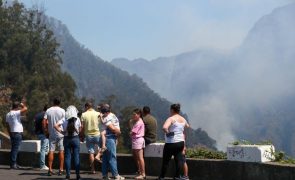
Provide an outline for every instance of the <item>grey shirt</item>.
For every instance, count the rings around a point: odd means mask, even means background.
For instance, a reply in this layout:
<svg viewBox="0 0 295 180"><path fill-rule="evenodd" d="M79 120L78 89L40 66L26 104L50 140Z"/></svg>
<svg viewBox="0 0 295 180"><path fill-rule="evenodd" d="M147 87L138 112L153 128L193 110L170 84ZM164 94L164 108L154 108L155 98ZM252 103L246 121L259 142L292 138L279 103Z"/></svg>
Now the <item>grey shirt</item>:
<svg viewBox="0 0 295 180"><path fill-rule="evenodd" d="M60 138L64 136L64 135L58 132L54 127L54 126L58 121L66 119L65 118L65 110L57 106L53 106L48 109L47 110L45 113L44 118L48 120L48 124L49 138L50 139Z"/></svg>

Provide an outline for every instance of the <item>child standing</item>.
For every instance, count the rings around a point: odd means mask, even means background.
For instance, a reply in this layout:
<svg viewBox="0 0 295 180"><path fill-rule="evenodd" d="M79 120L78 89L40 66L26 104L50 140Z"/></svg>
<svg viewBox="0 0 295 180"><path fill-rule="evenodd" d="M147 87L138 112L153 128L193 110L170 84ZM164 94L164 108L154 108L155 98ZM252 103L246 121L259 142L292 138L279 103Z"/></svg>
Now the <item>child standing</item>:
<svg viewBox="0 0 295 180"><path fill-rule="evenodd" d="M144 179L146 178L145 169L145 164L143 155L143 151L145 146L144 133L145 132L144 123L141 117L142 115L142 113L140 109L134 109L133 112L133 118L134 124L132 128L130 133L131 135L132 145L132 149L134 157L137 163L136 166L137 164L140 173L139 175L134 178L136 179Z"/></svg>

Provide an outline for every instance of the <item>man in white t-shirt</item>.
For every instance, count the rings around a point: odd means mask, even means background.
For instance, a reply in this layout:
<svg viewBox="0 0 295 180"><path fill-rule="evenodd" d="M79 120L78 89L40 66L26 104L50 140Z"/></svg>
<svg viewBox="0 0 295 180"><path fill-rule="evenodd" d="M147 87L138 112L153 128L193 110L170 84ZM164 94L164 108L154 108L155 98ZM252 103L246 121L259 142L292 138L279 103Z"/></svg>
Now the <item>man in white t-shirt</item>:
<svg viewBox="0 0 295 180"><path fill-rule="evenodd" d="M64 174L63 165L64 167L64 150L63 141L64 135L55 129L54 127L58 121L66 119L65 118L65 110L60 107L59 108L60 102L61 101L57 98L56 97L53 101L53 106L46 110L43 121L42 125L43 125L44 132L48 137L49 135L49 144L48 163L49 170L48 171L48 176L50 176L54 174L52 170L52 166L54 158L54 153L56 146L59 153L59 170L58 175L61 175L60 176Z"/></svg>
<svg viewBox="0 0 295 180"><path fill-rule="evenodd" d="M8 131L10 135L11 144L10 161L10 168L13 169L18 169L19 167L17 164L17 156L22 139L23 127L22 123L21 122L21 116L25 114L27 111L27 107L22 103L17 102L13 102L11 111L6 115L6 120Z"/></svg>

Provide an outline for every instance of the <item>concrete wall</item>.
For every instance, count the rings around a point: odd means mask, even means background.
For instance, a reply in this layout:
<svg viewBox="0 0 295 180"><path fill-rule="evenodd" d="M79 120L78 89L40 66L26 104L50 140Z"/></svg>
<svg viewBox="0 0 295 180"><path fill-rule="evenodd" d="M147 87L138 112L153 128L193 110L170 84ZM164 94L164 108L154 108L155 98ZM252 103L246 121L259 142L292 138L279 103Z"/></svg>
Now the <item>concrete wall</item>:
<svg viewBox="0 0 295 180"><path fill-rule="evenodd" d="M10 143L10 137L6 134L0 131L0 149L10 149L11 148Z"/></svg>
<svg viewBox="0 0 295 180"><path fill-rule="evenodd" d="M295 180L295 165L282 165L274 163L264 163L244 162L240 162L224 160L210 160L188 159L187 161L189 168L189 175L191 179L196 180ZM127 154L118 154L118 167L120 174L130 174L135 172L136 170L134 162L132 156ZM19 156L18 163L22 166L38 167L39 157L39 153L29 152L20 152ZM145 157L146 167L146 171L148 175L158 176L160 172L162 159L157 157ZM9 165L9 150L0 150L0 165ZM89 170L88 158L88 154L83 153L80 155L81 159L81 170ZM171 177L174 171L174 165L172 160L170 163L168 175ZM57 169L58 157L56 153L54 164L55 169ZM101 168L99 164L95 164L99 170Z"/></svg>

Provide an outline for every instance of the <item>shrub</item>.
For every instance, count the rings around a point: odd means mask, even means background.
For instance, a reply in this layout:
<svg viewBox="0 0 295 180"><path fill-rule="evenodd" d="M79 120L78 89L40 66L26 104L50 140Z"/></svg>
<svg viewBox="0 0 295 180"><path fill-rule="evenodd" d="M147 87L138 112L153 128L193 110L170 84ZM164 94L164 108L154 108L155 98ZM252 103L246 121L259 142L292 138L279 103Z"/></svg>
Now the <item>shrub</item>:
<svg viewBox="0 0 295 180"><path fill-rule="evenodd" d="M217 151L209 149L205 147L197 147L195 148L188 148L186 152L187 157L190 158L208 159L226 159L226 153L225 153L221 151Z"/></svg>

